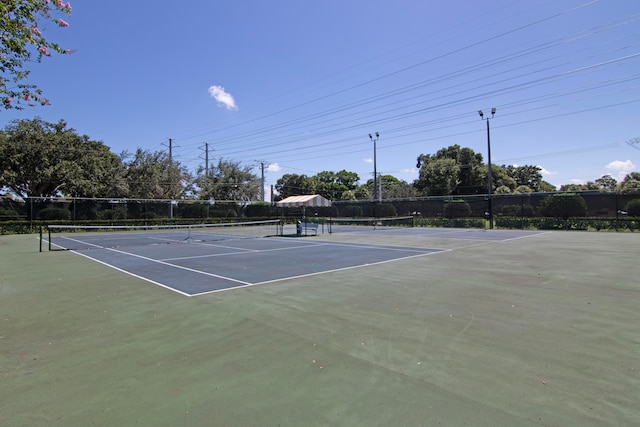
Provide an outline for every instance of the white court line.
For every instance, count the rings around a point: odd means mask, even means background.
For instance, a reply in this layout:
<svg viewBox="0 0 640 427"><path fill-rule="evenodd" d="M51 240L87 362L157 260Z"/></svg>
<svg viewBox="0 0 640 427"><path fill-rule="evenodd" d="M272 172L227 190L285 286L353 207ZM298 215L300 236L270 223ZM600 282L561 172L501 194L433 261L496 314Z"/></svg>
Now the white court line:
<svg viewBox="0 0 640 427"><path fill-rule="evenodd" d="M195 294L191 294L191 296L199 296L243 288L253 286L257 286L267 284L296 279L320 275L330 273L360 268L388 263L425 256L452 251L449 249L435 252L425 253L399 258L363 264L335 269L327 270L295 276L291 276L282 278L248 284L240 286L208 291Z"/></svg>
<svg viewBox="0 0 640 427"><path fill-rule="evenodd" d="M184 296L191 297L192 295L181 291L177 289L145 277L120 268L108 263L92 257L83 253L71 250L70 252L89 259L103 265L136 278L140 279L157 286L161 287L179 294Z"/></svg>
<svg viewBox="0 0 640 427"><path fill-rule="evenodd" d="M250 253L264 253L269 252L280 251L295 250L303 248L302 246L292 246L281 248L258 250L247 250L232 247L224 246L219 246L225 248L238 249L238 252L218 254L198 255L185 257L165 258L161 259L161 261L168 261L187 260L205 258L213 258L218 257L238 255ZM312 247L325 246L328 244L317 244L315 245L306 247ZM218 246L216 245L205 245L208 246Z"/></svg>
<svg viewBox="0 0 640 427"><path fill-rule="evenodd" d="M542 232L520 236L502 240L504 242L522 239L532 237L537 237L543 235L552 233L552 231L544 231L546 232Z"/></svg>
<svg viewBox="0 0 640 427"><path fill-rule="evenodd" d="M251 284L247 282L215 274L178 265L155 259L132 253L111 248L104 248L107 250L131 256L152 262L167 266L176 268L203 275L222 279L244 284Z"/></svg>
<svg viewBox="0 0 640 427"><path fill-rule="evenodd" d="M128 271L74 250L70 251L116 270L188 297L197 296L254 286L301 278L376 265L452 251L454 249L420 248L413 248L404 246L360 244L329 242L302 242L296 246L264 250L250 250L222 245L214 245L196 242L191 242L205 246L225 247L240 251L234 253L175 258L159 260L116 249L104 247L75 239L64 237L69 240L85 244L93 247L100 248L164 265L215 278L237 283L239 285L198 293L190 294ZM411 252L420 252L417 254L404 257L328 270L253 283L177 265L166 261L234 255L246 253L257 253L264 252L294 250L328 245L366 249L367 248L379 250ZM543 235L552 232L544 232L515 237L510 239L486 241L473 246L483 245ZM460 240L483 240L481 239L463 239L456 237Z"/></svg>

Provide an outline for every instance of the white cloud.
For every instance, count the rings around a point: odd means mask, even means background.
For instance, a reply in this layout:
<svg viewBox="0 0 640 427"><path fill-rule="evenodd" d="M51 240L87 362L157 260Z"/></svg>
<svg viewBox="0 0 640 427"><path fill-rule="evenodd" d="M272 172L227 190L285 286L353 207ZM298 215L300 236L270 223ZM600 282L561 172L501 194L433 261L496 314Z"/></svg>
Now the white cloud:
<svg viewBox="0 0 640 427"><path fill-rule="evenodd" d="M613 173L617 175L617 180L623 180L625 176L629 173L635 171L636 167L631 160L621 161L617 160L613 161L606 165L606 169L614 171Z"/></svg>
<svg viewBox="0 0 640 427"><path fill-rule="evenodd" d="M235 103L235 101L232 95L226 92L222 86L218 86L214 85L214 86L209 87L208 91L211 97L217 101L219 106L223 106L230 110L239 110Z"/></svg>
<svg viewBox="0 0 640 427"><path fill-rule="evenodd" d="M627 172L632 172L635 168L636 167L632 162L631 160L623 161L616 160L606 165L606 168L611 170Z"/></svg>
<svg viewBox="0 0 640 427"><path fill-rule="evenodd" d="M371 158L366 158L362 160L364 161L364 162L369 164L373 163L373 159Z"/></svg>
<svg viewBox="0 0 640 427"><path fill-rule="evenodd" d="M279 165L278 163L270 163L266 170L269 172L277 172L281 170L282 169Z"/></svg>
<svg viewBox="0 0 640 427"><path fill-rule="evenodd" d="M540 172L543 176L554 175L558 174L556 173L558 172L553 172L545 169L545 168L541 166L537 166L541 169Z"/></svg>
<svg viewBox="0 0 640 427"><path fill-rule="evenodd" d="M402 173L413 174L418 172L418 170L414 168L410 168L406 169L401 169L400 172Z"/></svg>

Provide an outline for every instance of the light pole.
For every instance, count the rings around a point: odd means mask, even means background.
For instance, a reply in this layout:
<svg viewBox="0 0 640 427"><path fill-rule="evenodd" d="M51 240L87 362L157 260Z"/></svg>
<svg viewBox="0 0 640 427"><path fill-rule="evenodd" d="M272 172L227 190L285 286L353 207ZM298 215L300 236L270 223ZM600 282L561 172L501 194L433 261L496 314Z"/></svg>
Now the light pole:
<svg viewBox="0 0 640 427"><path fill-rule="evenodd" d="M482 120L486 120L487 126L488 165L488 212L490 229L494 228L493 216L492 205L492 177L491 156L490 133L490 119L487 115L486 119L482 110L479 110L478 112ZM491 118L493 118L496 112L496 108L494 106L491 110Z"/></svg>
<svg viewBox="0 0 640 427"><path fill-rule="evenodd" d="M377 189L377 175L376 154L376 144L379 137L379 132L375 132L375 139L370 133L369 136L370 140L373 141L374 147L374 178L373 193L374 209L373 207L374 219L375 217L375 201L376 197L375 196Z"/></svg>

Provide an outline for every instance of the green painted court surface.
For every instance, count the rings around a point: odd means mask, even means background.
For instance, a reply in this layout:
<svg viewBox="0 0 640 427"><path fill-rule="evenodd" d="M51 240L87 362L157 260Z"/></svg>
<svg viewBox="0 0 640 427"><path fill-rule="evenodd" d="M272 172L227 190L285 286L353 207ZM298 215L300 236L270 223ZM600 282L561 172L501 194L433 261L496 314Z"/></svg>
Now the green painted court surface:
<svg viewBox="0 0 640 427"><path fill-rule="evenodd" d="M38 252L35 236L0 236L0 426L324 426L328 425L365 426L623 426L640 424L640 236L631 233L553 232L520 239L494 240L355 234L320 235L309 239L349 243L447 249L436 254L188 298L69 252Z"/></svg>

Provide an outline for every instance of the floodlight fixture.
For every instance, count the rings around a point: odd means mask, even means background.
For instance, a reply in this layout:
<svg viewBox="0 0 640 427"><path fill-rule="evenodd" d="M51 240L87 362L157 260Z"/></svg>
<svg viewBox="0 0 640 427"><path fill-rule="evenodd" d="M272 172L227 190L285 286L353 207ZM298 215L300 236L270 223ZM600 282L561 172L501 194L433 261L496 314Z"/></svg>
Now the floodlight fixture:
<svg viewBox="0 0 640 427"><path fill-rule="evenodd" d="M496 107L493 107L491 111L493 117L495 115L496 111Z"/></svg>
<svg viewBox="0 0 640 427"><path fill-rule="evenodd" d="M482 110L478 110L478 113L481 118L485 117L484 116L483 112Z"/></svg>

